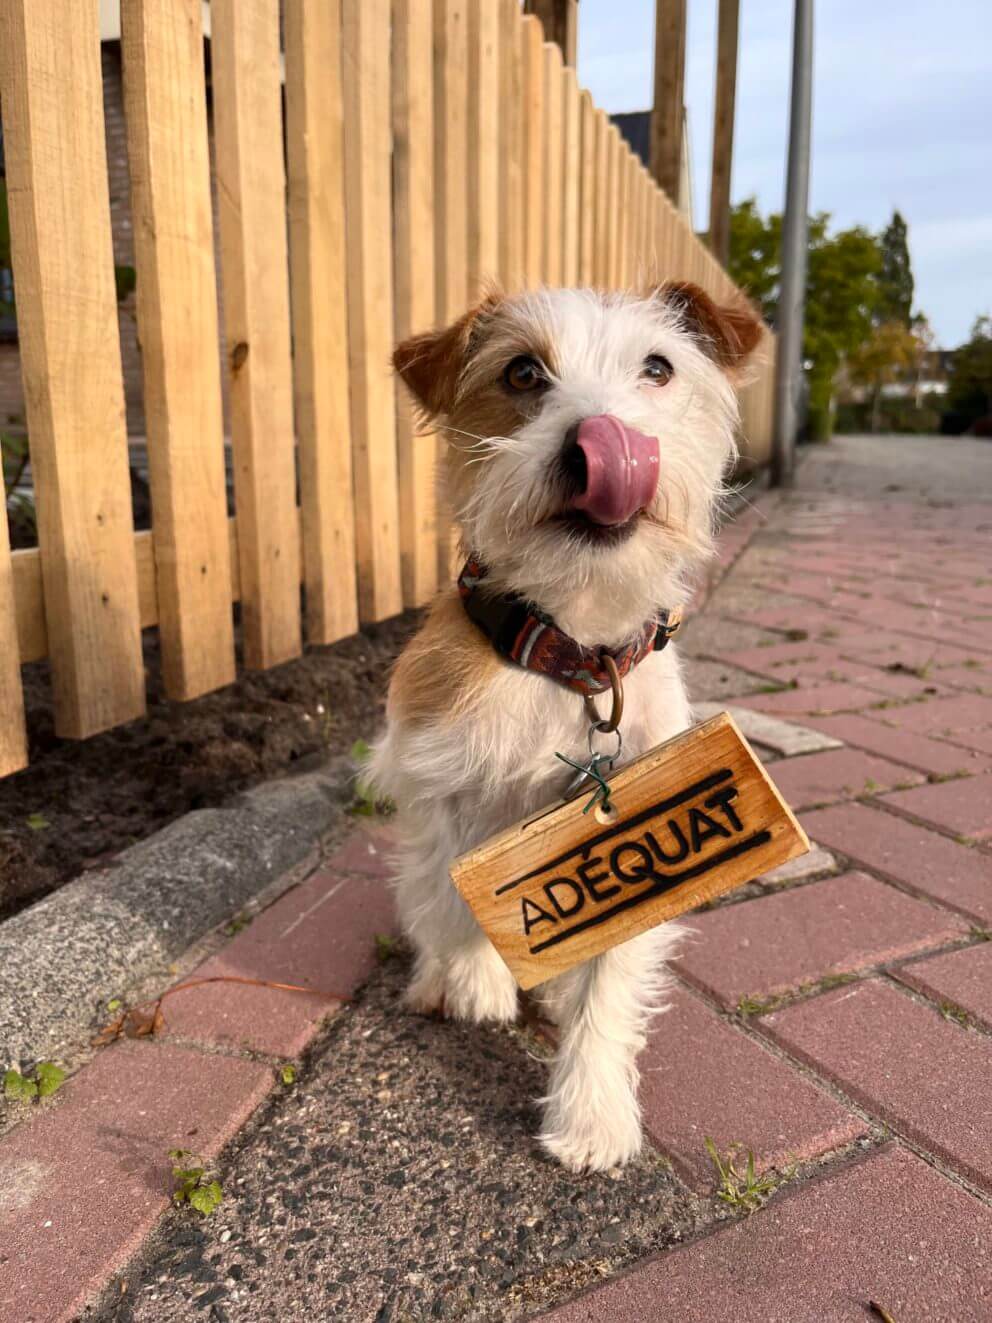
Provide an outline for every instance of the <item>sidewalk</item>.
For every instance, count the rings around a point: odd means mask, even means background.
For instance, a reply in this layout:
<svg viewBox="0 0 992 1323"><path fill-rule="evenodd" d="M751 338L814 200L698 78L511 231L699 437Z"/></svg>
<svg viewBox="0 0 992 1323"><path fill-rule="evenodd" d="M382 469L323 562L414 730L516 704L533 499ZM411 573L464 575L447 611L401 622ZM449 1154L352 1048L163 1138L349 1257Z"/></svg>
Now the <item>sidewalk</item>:
<svg viewBox="0 0 992 1323"><path fill-rule="evenodd" d="M387 838L357 830L338 854L241 930L199 971L303 983L321 991L310 996L221 984L168 999L164 1035L107 1047L0 1139L0 1321L343 1320L349 1323L413 1323L431 1319L763 1323L870 1319L873 1300L898 1323L962 1323L992 1319L992 584L992 443L944 439L846 438L805 458L794 493L762 500L722 535L720 571L683 641L694 697L734 709L819 848L692 918L698 937L677 960L678 991L642 1059L642 1100L649 1145L624 1171L579 1178L552 1165L532 1144L548 1049L528 1028L474 1030L407 1015L399 1005L407 958L375 940L392 932ZM169 1149L179 1146L217 1163L225 1199L209 1218L169 1207ZM776 1191L752 1216L722 1200L706 1138L722 1153L743 1144Z"/></svg>

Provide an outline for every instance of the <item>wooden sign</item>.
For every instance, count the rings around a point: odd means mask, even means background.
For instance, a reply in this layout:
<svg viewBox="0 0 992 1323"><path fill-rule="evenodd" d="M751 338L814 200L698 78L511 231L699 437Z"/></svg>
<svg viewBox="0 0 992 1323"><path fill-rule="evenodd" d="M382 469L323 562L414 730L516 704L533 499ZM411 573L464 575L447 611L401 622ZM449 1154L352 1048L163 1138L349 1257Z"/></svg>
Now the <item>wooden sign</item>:
<svg viewBox="0 0 992 1323"><path fill-rule="evenodd" d="M610 812L598 805L584 814L590 795L585 793L514 825L453 862L451 879L523 989L530 988L601 952L720 895L809 850L807 836L728 713L722 713L627 764L608 779L611 792Z"/></svg>

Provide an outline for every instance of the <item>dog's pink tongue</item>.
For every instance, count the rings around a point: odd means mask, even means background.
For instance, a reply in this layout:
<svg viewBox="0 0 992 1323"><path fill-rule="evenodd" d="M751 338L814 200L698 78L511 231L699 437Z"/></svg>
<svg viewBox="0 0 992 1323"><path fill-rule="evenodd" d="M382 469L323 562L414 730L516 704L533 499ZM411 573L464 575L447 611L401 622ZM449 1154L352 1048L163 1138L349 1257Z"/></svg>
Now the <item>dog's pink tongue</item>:
<svg viewBox="0 0 992 1323"><path fill-rule="evenodd" d="M574 502L575 508L583 511L595 522L606 525L624 523L638 511L650 504L656 491L659 474L659 448L657 439L626 426L611 414L584 419L578 430L577 443L585 456L587 477L585 489Z"/></svg>

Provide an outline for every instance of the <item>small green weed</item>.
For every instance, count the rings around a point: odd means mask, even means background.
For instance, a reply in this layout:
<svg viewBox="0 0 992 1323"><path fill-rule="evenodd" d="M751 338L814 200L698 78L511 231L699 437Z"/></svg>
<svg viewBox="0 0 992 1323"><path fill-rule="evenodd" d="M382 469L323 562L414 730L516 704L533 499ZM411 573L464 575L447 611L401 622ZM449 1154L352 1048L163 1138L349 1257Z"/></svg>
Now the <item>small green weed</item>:
<svg viewBox="0 0 992 1323"><path fill-rule="evenodd" d="M357 739L349 750L351 758L358 768L354 786L355 798L348 812L355 816L385 816L395 812L395 803L387 797L378 798L374 787L367 776L362 775L362 768L368 761L371 755L371 746L363 739Z"/></svg>
<svg viewBox="0 0 992 1323"><path fill-rule="evenodd" d="M808 640L809 634L807 630L795 628L785 630L785 636L788 641L793 642L799 642Z"/></svg>
<svg viewBox="0 0 992 1323"><path fill-rule="evenodd" d="M722 1157L711 1137L705 1137L705 1146L719 1176L719 1184L716 1192L719 1199L733 1209L750 1214L760 1209L780 1183L771 1173L760 1176L756 1175L754 1152L748 1148L746 1162L742 1171L738 1166L743 1150L743 1145L735 1144Z"/></svg>
<svg viewBox="0 0 992 1323"><path fill-rule="evenodd" d="M13 1101L31 1101L49 1096L58 1091L66 1077L65 1072L53 1063L48 1061L39 1063L35 1068L24 1075L12 1068L6 1071L3 1078L3 1090L5 1097Z"/></svg>
<svg viewBox="0 0 992 1323"><path fill-rule="evenodd" d="M173 1162L172 1172L174 1180L172 1198L175 1205L180 1206L187 1204L205 1217L210 1215L224 1199L221 1184L215 1179L207 1179L206 1167L199 1165L189 1165L196 1155L185 1149L171 1149L168 1154Z"/></svg>
<svg viewBox="0 0 992 1323"><path fill-rule="evenodd" d="M971 1026L972 1018L969 1013L952 1001L944 1000L939 1003L940 1014L946 1020L953 1021L966 1028Z"/></svg>
<svg viewBox="0 0 992 1323"><path fill-rule="evenodd" d="M231 920L225 925L225 934L233 937L252 923L252 916L244 912L239 912L233 916Z"/></svg>
<svg viewBox="0 0 992 1323"><path fill-rule="evenodd" d="M745 996L739 998L736 1008L738 1014L745 1017L764 1014L779 1007L784 1002L784 997L780 995L764 998Z"/></svg>
<svg viewBox="0 0 992 1323"><path fill-rule="evenodd" d="M26 820L26 824L30 830L37 832L46 830L50 827L50 822L42 812L36 812L29 815Z"/></svg>
<svg viewBox="0 0 992 1323"><path fill-rule="evenodd" d="M969 935L973 938L979 941L992 941L992 929L985 928L981 926L974 926L969 930Z"/></svg>
<svg viewBox="0 0 992 1323"><path fill-rule="evenodd" d="M295 1083L297 1074L295 1066L288 1064L282 1067L280 1071L280 1079L283 1085L287 1087L291 1087Z"/></svg>
<svg viewBox="0 0 992 1323"><path fill-rule="evenodd" d="M398 953L398 942L396 938L385 934L375 934L375 945L377 958L380 964L384 964L395 957Z"/></svg>

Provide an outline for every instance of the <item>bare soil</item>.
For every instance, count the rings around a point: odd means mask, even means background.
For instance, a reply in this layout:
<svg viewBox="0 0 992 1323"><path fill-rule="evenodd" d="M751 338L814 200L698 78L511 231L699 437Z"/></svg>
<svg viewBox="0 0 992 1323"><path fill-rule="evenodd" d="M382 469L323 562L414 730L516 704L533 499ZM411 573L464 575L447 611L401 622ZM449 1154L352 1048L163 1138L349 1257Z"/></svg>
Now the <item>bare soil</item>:
<svg viewBox="0 0 992 1323"><path fill-rule="evenodd" d="M107 864L117 853L190 810L217 805L235 793L305 761L316 763L326 755L347 752L358 738L370 739L382 720L390 665L417 624L419 613L411 612L332 646L308 649L302 658L266 672L242 673L235 684L186 704L171 702L163 695L156 634L149 630L144 641L149 705L146 718L78 743L55 736L47 663L24 668L30 763L24 771L0 781L0 919L7 917L89 868Z"/></svg>

